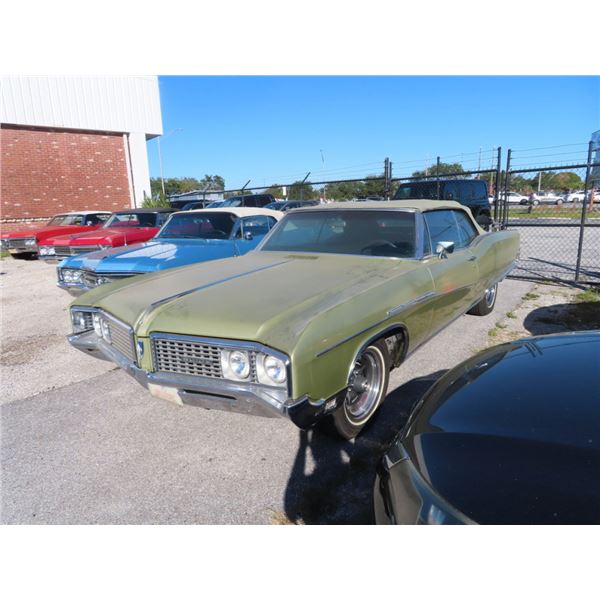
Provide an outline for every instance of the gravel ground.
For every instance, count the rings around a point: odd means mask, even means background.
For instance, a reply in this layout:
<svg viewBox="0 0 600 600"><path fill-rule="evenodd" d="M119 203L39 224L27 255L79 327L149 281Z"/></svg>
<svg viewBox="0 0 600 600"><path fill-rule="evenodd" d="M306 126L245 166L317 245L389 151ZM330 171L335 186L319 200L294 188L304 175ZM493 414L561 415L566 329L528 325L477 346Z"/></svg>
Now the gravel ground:
<svg viewBox="0 0 600 600"><path fill-rule="evenodd" d="M123 372L70 348L63 337L70 331L66 309L71 297L55 286L55 270L51 265L7 259L0 261L2 304L1 354L2 398L0 431L2 476L0 518L2 523L211 523L215 524L322 523L370 523L374 467L382 451L420 396L442 372L486 345L498 320L515 311L534 284L509 279L500 285L496 309L487 317L463 316L417 352L392 374L388 398L371 426L354 442L341 442L318 430L303 433L286 420L261 418L178 406L155 399Z"/></svg>

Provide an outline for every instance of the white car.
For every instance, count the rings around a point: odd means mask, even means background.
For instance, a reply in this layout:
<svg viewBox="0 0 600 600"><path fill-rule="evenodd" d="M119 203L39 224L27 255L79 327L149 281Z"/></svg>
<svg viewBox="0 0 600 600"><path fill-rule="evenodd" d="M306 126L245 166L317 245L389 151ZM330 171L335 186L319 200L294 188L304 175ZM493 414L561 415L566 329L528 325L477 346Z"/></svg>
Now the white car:
<svg viewBox="0 0 600 600"><path fill-rule="evenodd" d="M565 198L561 195L554 192L538 192L534 194L533 201L529 201L534 205L543 204L554 204L559 205L565 203Z"/></svg>
<svg viewBox="0 0 600 600"><path fill-rule="evenodd" d="M529 199L527 196L520 194L516 192L511 191L506 195L508 204L520 204L525 202ZM504 202L505 194L501 193L499 198L500 202Z"/></svg>
<svg viewBox="0 0 600 600"><path fill-rule="evenodd" d="M565 202L571 202L569 203L577 202L581 203L584 199L585 193L583 190L579 190L570 193L565 196ZM588 194L589 196L589 191Z"/></svg>

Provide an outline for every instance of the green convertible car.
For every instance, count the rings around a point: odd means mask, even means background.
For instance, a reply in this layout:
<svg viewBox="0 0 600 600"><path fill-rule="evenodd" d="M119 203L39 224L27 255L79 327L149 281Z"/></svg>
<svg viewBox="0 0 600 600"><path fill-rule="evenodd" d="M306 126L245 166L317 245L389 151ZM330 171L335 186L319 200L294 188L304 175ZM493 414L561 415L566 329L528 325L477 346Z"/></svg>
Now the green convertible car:
<svg viewBox="0 0 600 600"><path fill-rule="evenodd" d="M498 283L512 269L519 250L519 235L513 231L483 232L466 209L456 202L409 200L388 202L352 203L310 207L288 213L255 250L239 258L219 260L136 277L102 286L79 297L70 307L73 330L69 343L84 352L117 363L155 396L181 404L268 416L285 416L304 429L331 414L338 432L347 439L353 438L373 416L386 394L390 369L398 367L409 354L462 314L486 315L494 308Z"/></svg>

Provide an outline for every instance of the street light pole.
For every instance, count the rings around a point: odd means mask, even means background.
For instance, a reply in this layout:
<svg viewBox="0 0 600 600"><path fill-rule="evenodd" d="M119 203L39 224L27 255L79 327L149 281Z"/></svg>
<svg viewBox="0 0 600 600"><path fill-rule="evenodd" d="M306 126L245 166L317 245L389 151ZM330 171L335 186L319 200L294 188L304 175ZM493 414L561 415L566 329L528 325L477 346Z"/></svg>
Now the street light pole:
<svg viewBox="0 0 600 600"><path fill-rule="evenodd" d="M161 184L163 197L165 197L166 196L165 191L164 179L163 174L163 168L161 151L160 144L160 135L157 139L157 143L159 162L160 170Z"/></svg>
<svg viewBox="0 0 600 600"><path fill-rule="evenodd" d="M162 156L161 152L160 139L162 137L166 137L175 133L178 133L182 131L182 128L177 128L172 130L171 130L162 136L157 136L157 145L159 161L160 173L162 193L163 193L163 197L166 197L165 186L164 182L163 169Z"/></svg>

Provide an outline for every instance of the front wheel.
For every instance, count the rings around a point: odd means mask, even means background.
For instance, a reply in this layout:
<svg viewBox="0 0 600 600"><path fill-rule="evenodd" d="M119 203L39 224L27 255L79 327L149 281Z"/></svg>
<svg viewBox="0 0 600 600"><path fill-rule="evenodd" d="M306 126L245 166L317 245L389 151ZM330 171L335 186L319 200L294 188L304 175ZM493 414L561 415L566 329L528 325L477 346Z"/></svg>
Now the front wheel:
<svg viewBox="0 0 600 600"><path fill-rule="evenodd" d="M498 284L496 284L485 290L484 296L474 307L469 310L467 314L479 316L483 316L487 315L492 312L496 301Z"/></svg>
<svg viewBox="0 0 600 600"><path fill-rule="evenodd" d="M371 344L357 357L350 376L345 398L342 404L333 414L333 423L338 434L345 439L349 440L354 438L359 433L374 414L386 396L389 379L389 354L385 340L379 340Z"/></svg>

